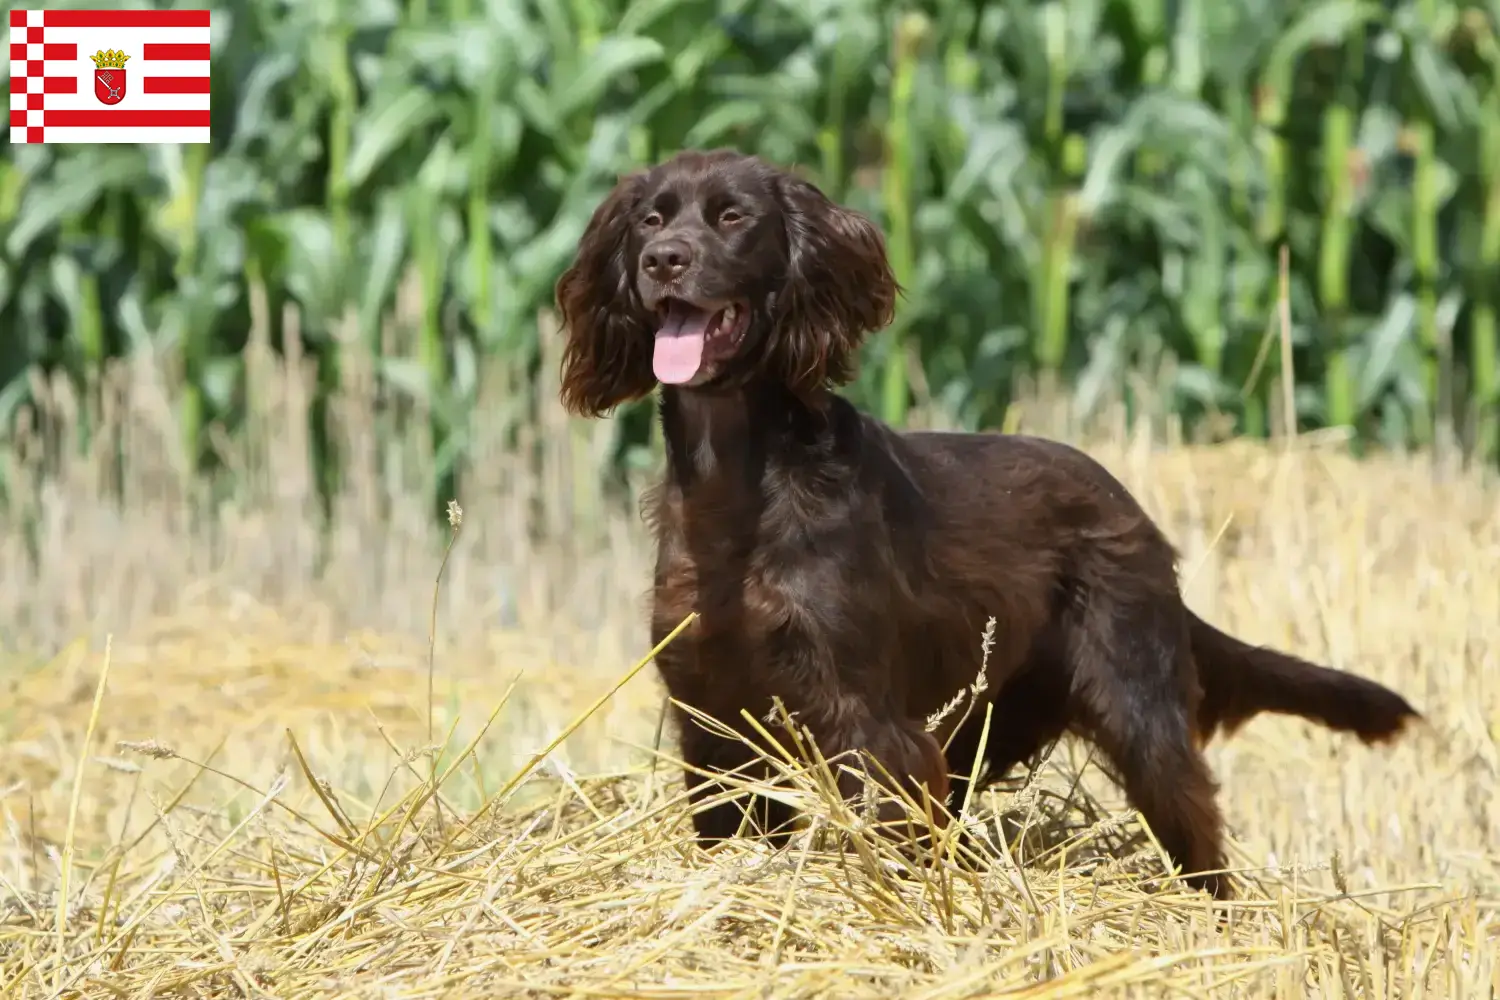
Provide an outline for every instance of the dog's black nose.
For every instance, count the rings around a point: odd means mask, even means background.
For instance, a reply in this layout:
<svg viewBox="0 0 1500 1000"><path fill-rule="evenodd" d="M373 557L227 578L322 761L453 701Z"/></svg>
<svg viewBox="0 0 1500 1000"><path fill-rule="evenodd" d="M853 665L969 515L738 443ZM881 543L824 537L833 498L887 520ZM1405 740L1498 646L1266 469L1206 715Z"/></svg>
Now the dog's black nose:
<svg viewBox="0 0 1500 1000"><path fill-rule="evenodd" d="M677 238L663 238L654 241L645 248L641 257L641 266L647 275L657 282L665 284L679 277L685 272L692 262L692 247L687 241Z"/></svg>

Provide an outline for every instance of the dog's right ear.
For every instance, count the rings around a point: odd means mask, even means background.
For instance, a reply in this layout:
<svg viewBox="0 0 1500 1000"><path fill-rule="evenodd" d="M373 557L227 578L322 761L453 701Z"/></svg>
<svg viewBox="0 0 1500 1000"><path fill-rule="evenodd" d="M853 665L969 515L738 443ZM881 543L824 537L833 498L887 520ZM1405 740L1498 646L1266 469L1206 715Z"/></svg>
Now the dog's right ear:
<svg viewBox="0 0 1500 1000"><path fill-rule="evenodd" d="M624 176L610 194L595 210L579 244L574 262L561 276L554 290L567 340L561 364L560 398L567 411L584 416L599 416L618 405L649 394L655 383L651 359L654 334L651 317L641 304L635 281L635 261L631 249L631 219L645 185L643 173Z"/></svg>

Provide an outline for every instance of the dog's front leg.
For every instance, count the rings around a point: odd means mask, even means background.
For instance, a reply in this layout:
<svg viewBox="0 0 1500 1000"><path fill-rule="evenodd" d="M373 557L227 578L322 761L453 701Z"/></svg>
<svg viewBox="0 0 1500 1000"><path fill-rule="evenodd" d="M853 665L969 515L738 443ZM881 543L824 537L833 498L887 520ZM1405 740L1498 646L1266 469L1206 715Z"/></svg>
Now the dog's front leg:
<svg viewBox="0 0 1500 1000"><path fill-rule="evenodd" d="M948 818L945 808L950 789L947 763L940 743L919 721L867 713L817 736L820 752L837 770L838 791L846 801L857 802L873 792L877 803L873 817L886 833L917 839L926 833L928 815L938 830L946 826Z"/></svg>
<svg viewBox="0 0 1500 1000"><path fill-rule="evenodd" d="M791 835L794 811L788 804L765 795L743 791L744 784L768 782L772 776L767 760L754 749L750 741L742 741L705 729L701 723L675 706L683 762L687 765L685 786L694 809L693 820L699 840L704 846L739 835L764 837L777 846L783 845Z"/></svg>

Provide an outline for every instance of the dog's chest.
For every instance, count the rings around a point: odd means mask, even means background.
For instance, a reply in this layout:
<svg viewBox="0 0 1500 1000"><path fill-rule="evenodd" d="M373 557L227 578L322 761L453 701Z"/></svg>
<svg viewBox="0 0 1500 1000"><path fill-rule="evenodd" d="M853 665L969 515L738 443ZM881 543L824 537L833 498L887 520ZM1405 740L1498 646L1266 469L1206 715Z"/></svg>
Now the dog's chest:
<svg viewBox="0 0 1500 1000"><path fill-rule="evenodd" d="M848 624L865 604L875 602L886 575L870 558L875 549L847 522L831 525L824 519L804 521L763 515L755 520L715 519L715 530L694 530L682 520L667 523L660 534L652 616L658 629L674 627L693 611L700 616L689 635L702 639L731 635L744 642L760 642L770 637L823 636Z"/></svg>

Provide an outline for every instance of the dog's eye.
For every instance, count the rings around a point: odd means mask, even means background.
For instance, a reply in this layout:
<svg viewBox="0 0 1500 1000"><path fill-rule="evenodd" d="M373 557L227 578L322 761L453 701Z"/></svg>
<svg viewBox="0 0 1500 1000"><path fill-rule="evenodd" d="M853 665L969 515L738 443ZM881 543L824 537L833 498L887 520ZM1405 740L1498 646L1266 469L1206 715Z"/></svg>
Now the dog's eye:
<svg viewBox="0 0 1500 1000"><path fill-rule="evenodd" d="M643 221L644 225L650 228L659 228L663 223L662 216L656 212L652 212L645 217Z"/></svg>
<svg viewBox="0 0 1500 1000"><path fill-rule="evenodd" d="M743 215L737 210L733 208L726 208L720 213L719 220L721 224L728 225L732 225L743 220Z"/></svg>

